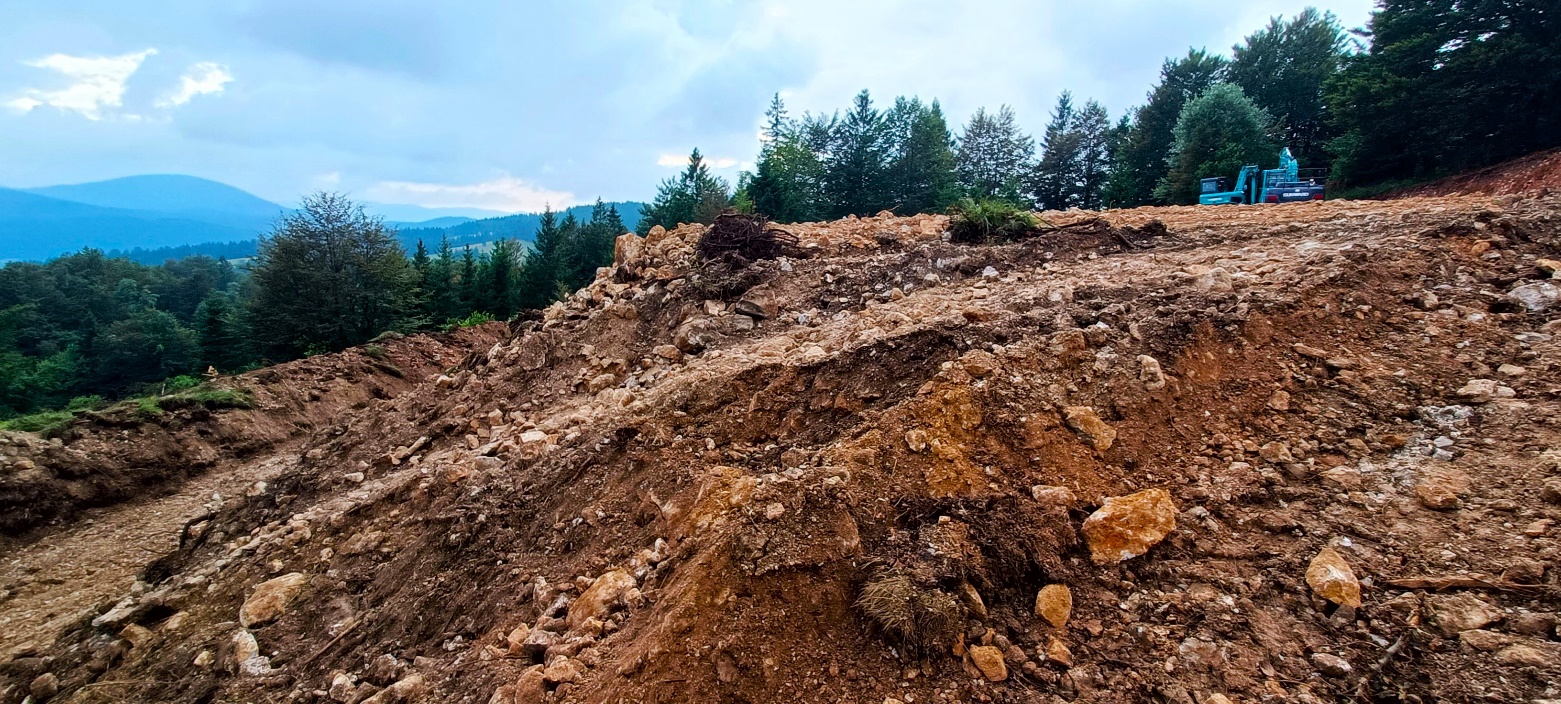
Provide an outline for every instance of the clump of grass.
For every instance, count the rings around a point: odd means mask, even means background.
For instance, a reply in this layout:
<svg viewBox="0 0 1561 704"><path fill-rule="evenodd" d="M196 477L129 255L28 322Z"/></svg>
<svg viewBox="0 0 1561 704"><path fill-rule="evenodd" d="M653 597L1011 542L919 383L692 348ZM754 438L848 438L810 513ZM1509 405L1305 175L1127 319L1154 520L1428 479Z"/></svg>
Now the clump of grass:
<svg viewBox="0 0 1561 704"><path fill-rule="evenodd" d="M1039 227L1039 222L1034 215L1007 201L987 198L979 199L964 198L948 209L951 220L951 239L955 242L970 244L980 244L1013 241L1033 232Z"/></svg>
<svg viewBox="0 0 1561 704"><path fill-rule="evenodd" d="M367 344L362 349L363 354L375 360L384 360L387 356L387 350L382 344Z"/></svg>
<svg viewBox="0 0 1561 704"><path fill-rule="evenodd" d="M376 343L380 343L388 341L404 339L405 335L399 332L391 330L383 332L373 338L370 342Z"/></svg>
<svg viewBox="0 0 1561 704"><path fill-rule="evenodd" d="M152 399L160 410L170 410L181 407L200 406L213 410L228 408L248 409L255 406L254 396L247 391L210 385L203 385L195 388Z"/></svg>
<svg viewBox="0 0 1561 704"><path fill-rule="evenodd" d="M56 436L69 426L76 416L74 412L66 410L46 411L12 418L0 422L0 429L17 432L26 432L35 433L47 438Z"/></svg>
<svg viewBox="0 0 1561 704"><path fill-rule="evenodd" d="M460 328L465 328L479 326L491 322L496 319L494 315L481 311L474 311L465 318L460 320L452 320L443 326L443 330L447 332L453 331Z"/></svg>
<svg viewBox="0 0 1561 704"><path fill-rule="evenodd" d="M884 633L912 647L923 648L942 640L950 628L958 624L962 614L962 608L957 599L939 589L918 586L911 577L897 571L887 571L872 578L864 586L855 605L879 626Z"/></svg>

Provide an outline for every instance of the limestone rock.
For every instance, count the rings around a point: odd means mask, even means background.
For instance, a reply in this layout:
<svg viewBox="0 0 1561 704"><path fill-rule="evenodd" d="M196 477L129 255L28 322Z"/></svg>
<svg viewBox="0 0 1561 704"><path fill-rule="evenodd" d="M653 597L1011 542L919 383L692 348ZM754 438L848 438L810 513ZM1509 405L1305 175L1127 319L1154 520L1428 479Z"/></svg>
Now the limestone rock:
<svg viewBox="0 0 1561 704"><path fill-rule="evenodd" d="M1058 584L1044 586L1037 594L1034 608L1034 612L1037 617L1043 618L1055 628L1060 629L1065 629L1071 614L1072 603L1071 590L1066 585Z"/></svg>
<svg viewBox="0 0 1561 704"><path fill-rule="evenodd" d="M625 233L617 237L614 243L614 266L633 266L644 252L644 239L632 233Z"/></svg>
<svg viewBox="0 0 1561 704"><path fill-rule="evenodd" d="M1456 391L1456 395L1472 403L1486 403L1499 398L1512 398L1515 394L1513 389L1499 384L1495 380L1487 379L1472 379Z"/></svg>
<svg viewBox="0 0 1561 704"><path fill-rule="evenodd" d="M1146 355L1140 355L1136 358L1140 366L1140 381L1144 384L1146 389L1153 391L1162 389L1168 384L1161 365L1154 357Z"/></svg>
<svg viewBox="0 0 1561 704"><path fill-rule="evenodd" d="M365 700L361 704L411 704L420 700L428 691L428 687L423 677L417 673L413 673L389 686Z"/></svg>
<svg viewBox="0 0 1561 704"><path fill-rule="evenodd" d="M905 435L905 441L908 449L913 452L920 454L926 452L929 447L929 440L926 432L919 429L914 429L909 431Z"/></svg>
<svg viewBox="0 0 1561 704"><path fill-rule="evenodd" d="M519 656L523 654L523 647L532 630L526 624L522 624L509 633L506 639L508 647L509 654L513 656Z"/></svg>
<svg viewBox="0 0 1561 704"><path fill-rule="evenodd" d="M1460 500L1460 496L1468 491L1471 481L1468 475L1459 470L1448 467L1430 469L1422 473L1415 487L1415 493L1423 505L1434 510L1443 510L1458 507Z"/></svg>
<svg viewBox="0 0 1561 704"><path fill-rule="evenodd" d="M1200 274L1194 278L1193 285L1197 290L1205 292L1229 292L1233 290L1234 286L1233 278L1227 270L1221 267L1214 267Z"/></svg>
<svg viewBox="0 0 1561 704"><path fill-rule="evenodd" d="M1561 288L1548 281L1542 281L1516 287L1507 293L1507 298L1532 313L1540 313L1556 305L1561 299Z"/></svg>
<svg viewBox="0 0 1561 704"><path fill-rule="evenodd" d="M1561 662L1561 645L1547 642L1535 641L1524 643L1517 643L1509 646L1496 653L1494 658L1497 662L1508 665L1516 666L1546 668L1554 667L1556 663Z"/></svg>
<svg viewBox="0 0 1561 704"><path fill-rule="evenodd" d="M1349 676L1353 669L1349 662L1343 658L1332 654L1319 652L1312 655L1311 660L1321 673L1336 678L1343 678Z"/></svg>
<svg viewBox="0 0 1561 704"><path fill-rule="evenodd" d="M1273 410L1283 412L1289 410L1291 398L1289 393L1283 390L1276 390L1270 396L1267 402L1267 406Z"/></svg>
<svg viewBox="0 0 1561 704"><path fill-rule="evenodd" d="M245 601L240 609L239 620L241 625L247 628L271 622L283 615L292 601L308 582L309 578L306 574L294 572L264 582L256 586L254 591Z"/></svg>
<svg viewBox="0 0 1561 704"><path fill-rule="evenodd" d="M1428 598L1431 619L1438 630L1445 637L1456 637L1462 632L1481 628L1500 621L1503 617L1502 612L1471 594L1467 593L1461 593L1450 595L1437 595Z"/></svg>
<svg viewBox="0 0 1561 704"><path fill-rule="evenodd" d="M1031 492L1033 499L1044 506L1053 507L1060 507L1066 509L1071 509L1077 504L1077 500L1073 492L1066 487L1049 485L1036 485L1031 487Z"/></svg>
<svg viewBox="0 0 1561 704"><path fill-rule="evenodd" d="M585 665L577 659L565 657L557 657L545 667L542 674L545 682L555 685L565 683L571 683L583 680L587 673Z"/></svg>
<svg viewBox="0 0 1561 704"><path fill-rule="evenodd" d="M1317 595L1337 604L1354 608L1361 606L1361 586L1350 566L1339 553L1330 547L1324 547L1311 561L1305 573L1306 582Z"/></svg>
<svg viewBox="0 0 1561 704"><path fill-rule="evenodd" d="M1098 564L1111 564L1142 555L1165 538L1175 528L1176 510L1171 495L1163 489L1150 489L1125 496L1108 498L1101 507L1087 518L1081 529L1091 552L1092 559Z"/></svg>
<svg viewBox="0 0 1561 704"><path fill-rule="evenodd" d="M611 605L619 600L626 591L636 586L636 579L624 570L612 570L603 574L569 606L567 621L571 629L579 627L586 619L593 618L601 619L605 617Z"/></svg>
<svg viewBox="0 0 1561 704"><path fill-rule="evenodd" d="M1071 667L1073 663L1071 653L1071 651L1061 639L1053 637L1049 639L1045 651L1045 656L1047 660L1061 665L1065 667Z"/></svg>
<svg viewBox="0 0 1561 704"><path fill-rule="evenodd" d="M1105 451L1111 447L1117 435L1114 429L1098 417L1093 408L1088 406L1070 406L1063 409L1064 418L1068 426L1083 436L1097 451Z"/></svg>
<svg viewBox="0 0 1561 704"><path fill-rule="evenodd" d="M985 621L988 617L988 610L981 595L974 585L967 581L961 581L959 588L959 595L970 614L979 620Z"/></svg>
<svg viewBox="0 0 1561 704"><path fill-rule="evenodd" d="M34 678L31 682L28 690L33 699L40 701L48 700L56 695L59 690L59 681L57 676L52 673L43 673Z"/></svg>
<svg viewBox="0 0 1561 704"><path fill-rule="evenodd" d="M969 648L969 656L976 667L987 680L993 682L1000 682L1006 680L1008 676L1007 668L1001 649L988 645L977 645Z"/></svg>
<svg viewBox="0 0 1561 704"><path fill-rule="evenodd" d="M1259 450L1260 457L1269 462L1277 464L1284 464L1293 463L1295 460L1287 444L1277 441L1273 441L1262 446Z"/></svg>

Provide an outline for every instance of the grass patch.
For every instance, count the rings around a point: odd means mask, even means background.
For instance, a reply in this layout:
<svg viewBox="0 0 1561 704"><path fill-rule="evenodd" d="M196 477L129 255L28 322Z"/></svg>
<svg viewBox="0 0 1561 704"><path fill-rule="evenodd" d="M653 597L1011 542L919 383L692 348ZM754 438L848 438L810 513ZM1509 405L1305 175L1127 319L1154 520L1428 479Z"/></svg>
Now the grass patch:
<svg viewBox="0 0 1561 704"><path fill-rule="evenodd" d="M71 424L76 417L76 412L65 410L47 411L17 417L6 420L0 422L0 428L9 431L35 433L47 438L56 436Z"/></svg>
<svg viewBox="0 0 1561 704"><path fill-rule="evenodd" d="M964 198L948 209L951 220L951 238L954 242L970 244L981 244L1013 241L1035 231L1040 223L1034 215L1007 201L987 198L979 199Z"/></svg>
<svg viewBox="0 0 1561 704"><path fill-rule="evenodd" d="M387 356L387 350L383 345L377 344L367 344L362 349L363 354L375 360L384 360Z"/></svg>
<svg viewBox="0 0 1561 704"><path fill-rule="evenodd" d="M211 410L230 408L245 409L253 408L255 404L253 395L243 390L207 385L204 385L176 393L148 399L140 399L143 403L149 400L161 411L194 406L201 406Z"/></svg>
<svg viewBox="0 0 1561 704"><path fill-rule="evenodd" d="M442 329L446 332L450 332L460 328L465 328L478 326L496 320L495 316L482 311L474 311L464 319L458 320L453 320L445 324Z"/></svg>

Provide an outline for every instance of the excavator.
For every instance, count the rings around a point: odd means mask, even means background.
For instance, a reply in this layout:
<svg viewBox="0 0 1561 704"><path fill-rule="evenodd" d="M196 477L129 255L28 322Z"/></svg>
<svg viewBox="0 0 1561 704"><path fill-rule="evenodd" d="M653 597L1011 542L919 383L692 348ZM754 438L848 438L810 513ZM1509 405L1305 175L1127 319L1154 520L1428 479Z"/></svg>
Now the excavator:
<svg viewBox="0 0 1561 704"><path fill-rule="evenodd" d="M1283 203L1325 199L1326 169L1301 169L1287 146L1281 153L1279 168L1262 170L1256 165L1243 166L1237 176L1234 188L1227 190L1227 180L1222 177L1200 179L1200 205L1230 204Z"/></svg>

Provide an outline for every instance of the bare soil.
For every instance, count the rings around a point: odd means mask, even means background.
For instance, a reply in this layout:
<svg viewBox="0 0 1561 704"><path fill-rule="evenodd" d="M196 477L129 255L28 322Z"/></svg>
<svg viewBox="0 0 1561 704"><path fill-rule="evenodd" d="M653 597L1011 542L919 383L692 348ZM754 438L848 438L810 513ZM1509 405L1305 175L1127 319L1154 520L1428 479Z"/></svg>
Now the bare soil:
<svg viewBox="0 0 1561 704"><path fill-rule="evenodd" d="M943 216L882 217L788 226L804 254L714 271L694 256L701 226L620 240L617 262L587 288L499 338L469 337L387 397L301 412L311 430L242 459L222 460L166 497L80 515L10 547L0 617L31 624L5 644L0 702L21 702L34 688L68 702L911 702L1534 701L1559 699L1561 580L1561 303L1531 305L1561 236L1557 197L1452 196L1227 208L1150 208L1100 213L1110 227L1064 230L998 247L950 244ZM1079 528L1105 501L1150 488L1171 493L1175 528L1140 557L1099 564ZM929 608L914 633L888 626L857 605L864 585L889 576ZM1359 607L1331 603L1306 582L1307 566L1326 547L1343 557L1362 591ZM1071 589L1072 615L1060 628L1034 613L1038 590L1058 583ZM271 579L297 573L305 586L279 598ZM58 554L99 570L46 566ZM1097 214L1044 213L1057 226ZM130 554L118 530L149 551Z"/></svg>

